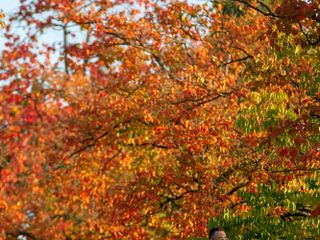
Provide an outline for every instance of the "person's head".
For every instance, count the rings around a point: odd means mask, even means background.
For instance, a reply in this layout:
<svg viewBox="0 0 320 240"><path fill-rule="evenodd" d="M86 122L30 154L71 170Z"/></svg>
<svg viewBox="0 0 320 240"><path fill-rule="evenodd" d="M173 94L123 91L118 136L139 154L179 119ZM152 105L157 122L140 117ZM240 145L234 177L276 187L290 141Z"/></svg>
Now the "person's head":
<svg viewBox="0 0 320 240"><path fill-rule="evenodd" d="M226 240L228 239L226 234L223 229L217 228L211 228L209 232L209 240Z"/></svg>

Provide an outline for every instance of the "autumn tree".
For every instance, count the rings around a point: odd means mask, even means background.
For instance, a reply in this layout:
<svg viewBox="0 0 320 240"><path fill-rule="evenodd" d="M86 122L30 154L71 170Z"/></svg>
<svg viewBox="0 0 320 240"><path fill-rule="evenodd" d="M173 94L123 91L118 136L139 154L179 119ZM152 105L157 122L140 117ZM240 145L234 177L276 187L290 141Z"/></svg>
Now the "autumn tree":
<svg viewBox="0 0 320 240"><path fill-rule="evenodd" d="M209 219L211 225L233 226L229 231L233 239L312 237L319 237L319 220L310 218L310 213L319 201L319 45L319 3L294 0L286 1L216 1L199 4L176 1L161 2L154 1L22 0L18 11L6 26L6 43L1 55L0 131L1 149L0 231L3 239L15 239L22 236L29 239L184 239L189 236L205 236ZM60 35L61 41L43 44L43 35L53 31ZM25 36L17 36L13 28L18 22L26 31Z"/></svg>

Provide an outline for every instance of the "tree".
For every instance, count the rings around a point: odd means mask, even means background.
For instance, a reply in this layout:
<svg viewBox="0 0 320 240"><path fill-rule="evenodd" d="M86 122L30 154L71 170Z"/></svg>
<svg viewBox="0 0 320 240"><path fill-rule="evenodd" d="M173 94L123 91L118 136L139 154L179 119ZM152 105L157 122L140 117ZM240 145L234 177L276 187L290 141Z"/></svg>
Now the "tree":
<svg viewBox="0 0 320 240"><path fill-rule="evenodd" d="M0 117L1 158L0 223L2 238L15 238L22 236L32 239L181 239L191 236L205 235L208 219L213 218L210 224L241 224L230 233L234 238L247 236L264 237L269 235L256 235L261 228L280 237L307 236L306 228L319 237L319 221L310 217L310 212L319 200L319 83L317 31L317 5L303 2L274 1L272 9L268 2L238 1L215 2L199 5L176 1L159 3L147 1L121 2L78 0L73 1L43 0L22 1L19 11L6 27L6 48L2 50L0 78L6 80L1 89L1 113ZM41 45L43 33L58 30L62 37L60 43ZM16 21L28 31L22 40L10 29ZM301 11L288 9L293 4L312 10ZM247 224L254 219L256 226ZM283 229L297 230L284 233ZM272 232L276 223L279 227Z"/></svg>

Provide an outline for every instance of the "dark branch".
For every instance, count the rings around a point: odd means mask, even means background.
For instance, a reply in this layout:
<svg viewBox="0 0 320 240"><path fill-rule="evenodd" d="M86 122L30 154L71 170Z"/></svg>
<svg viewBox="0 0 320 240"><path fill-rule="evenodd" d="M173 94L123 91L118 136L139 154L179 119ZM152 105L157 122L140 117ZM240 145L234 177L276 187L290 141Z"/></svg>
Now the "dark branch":
<svg viewBox="0 0 320 240"><path fill-rule="evenodd" d="M307 169L301 168L297 168L295 169L289 169L275 170L270 172L273 173L286 173L291 172L306 171L320 171L320 168L313 168Z"/></svg>
<svg viewBox="0 0 320 240"><path fill-rule="evenodd" d="M282 220L287 221L287 220L292 221L293 219L293 217L309 217L311 213L311 210L307 208L303 207L299 209L296 210L298 211L292 212L288 212L284 214L283 214L280 216Z"/></svg>
<svg viewBox="0 0 320 240"><path fill-rule="evenodd" d="M11 236L18 239L18 237L26 237L32 239L32 240L36 240L37 238L32 234L28 232L24 231L20 231L15 234L11 232L7 232L6 234L7 236Z"/></svg>
<svg viewBox="0 0 320 240"><path fill-rule="evenodd" d="M235 0L233 1L238 2L243 4L251 8L264 15L265 16L270 16L274 18L278 18L283 19L288 17L286 16L280 16L271 11L271 9L266 5L260 1L257 2L260 4L261 4L261 6L265 9L267 10L265 11L261 9L256 6L250 4L248 1L244 0Z"/></svg>
<svg viewBox="0 0 320 240"><path fill-rule="evenodd" d="M110 162L118 156L121 152L121 150L118 151L118 152L109 158L107 160L104 164L102 170L100 171L104 172L105 171L108 164Z"/></svg>
<svg viewBox="0 0 320 240"><path fill-rule="evenodd" d="M197 189L193 190L187 190L179 195L171 197L166 196L164 201L162 202L160 202L160 208L164 208L167 204L171 203L175 205L178 205L174 202L176 201L183 198L185 195L197 192L201 191L199 190L201 189Z"/></svg>
<svg viewBox="0 0 320 240"><path fill-rule="evenodd" d="M320 35L317 40L313 41L310 39L308 33L306 33L303 29L303 27L301 23L299 21L299 26L301 31L305 37L307 41L310 45L317 45L320 41Z"/></svg>
<svg viewBox="0 0 320 240"><path fill-rule="evenodd" d="M67 40L68 34L67 25L64 25L63 28L63 44L64 50L63 48L64 54L64 61L65 69L65 73L69 75L68 60L68 55L67 51L68 39Z"/></svg>
<svg viewBox="0 0 320 240"><path fill-rule="evenodd" d="M208 94L199 98L188 98L180 100L175 102L170 102L175 105L176 105L188 102L192 102L196 103L196 106L198 106L202 104L204 104L217 99L221 97L225 97L230 95L231 94L235 92L233 91L229 92L216 93L216 92Z"/></svg>
<svg viewBox="0 0 320 240"><path fill-rule="evenodd" d="M251 177L249 174L249 178L248 181L243 183L239 184L236 186L225 195L231 195L241 189L249 185L251 181Z"/></svg>
<svg viewBox="0 0 320 240"><path fill-rule="evenodd" d="M249 59L254 58L250 55L247 56L242 58L232 60L228 62L224 63L218 66L221 67L237 62L241 62L246 60Z"/></svg>
<svg viewBox="0 0 320 240"><path fill-rule="evenodd" d="M78 154L83 151L89 148L93 147L102 139L110 133L110 130L108 130L106 131L99 136L97 138L93 139L91 143L84 146L70 154L69 157L70 158L77 154ZM131 120L127 120L129 121L122 122L115 125L112 129L114 129L118 127L122 124L125 124L131 122Z"/></svg>

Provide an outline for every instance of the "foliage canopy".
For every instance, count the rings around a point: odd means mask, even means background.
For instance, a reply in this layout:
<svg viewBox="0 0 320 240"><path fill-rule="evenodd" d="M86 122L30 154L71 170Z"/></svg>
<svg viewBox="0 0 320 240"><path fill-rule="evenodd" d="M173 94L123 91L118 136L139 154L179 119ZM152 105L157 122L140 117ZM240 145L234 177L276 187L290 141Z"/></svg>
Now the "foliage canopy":
<svg viewBox="0 0 320 240"><path fill-rule="evenodd" d="M20 8L5 26L5 47L1 50L0 75L1 82L0 102L0 239L15 239L23 237L29 239L184 239L191 236L206 236L207 225L225 227L231 239L316 239L320 237L320 222L318 218L311 218L310 214L320 201L319 189L320 185L320 104L320 7L318 1L287 0L225 0L194 4L183 1L161 1L137 0L133 1L71 0L21 0ZM62 37L59 43L43 43L42 36L49 31L57 31ZM12 27L18 23L26 30L26 36L18 36Z"/></svg>

